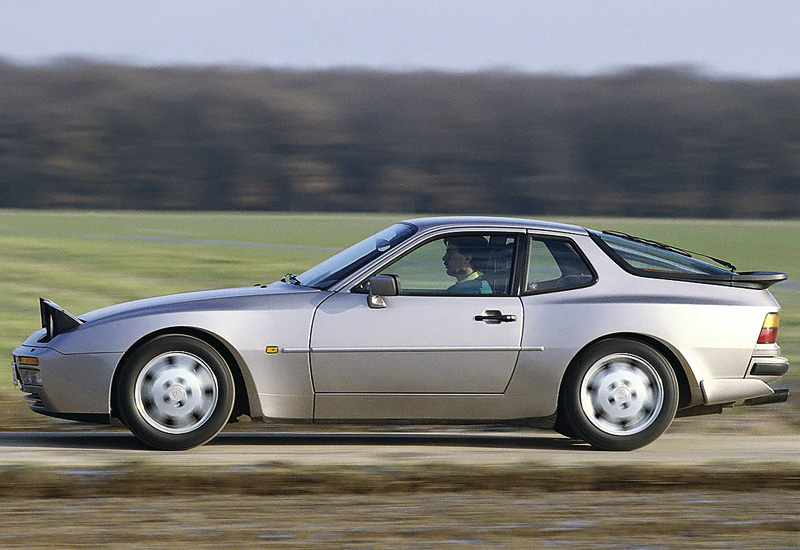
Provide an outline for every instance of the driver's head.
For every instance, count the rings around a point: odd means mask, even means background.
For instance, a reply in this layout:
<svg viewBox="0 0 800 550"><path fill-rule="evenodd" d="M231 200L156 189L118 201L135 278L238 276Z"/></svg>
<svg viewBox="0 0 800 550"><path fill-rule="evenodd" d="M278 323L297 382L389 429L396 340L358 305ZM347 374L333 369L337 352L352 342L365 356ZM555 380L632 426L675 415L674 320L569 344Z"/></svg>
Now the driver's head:
<svg viewBox="0 0 800 550"><path fill-rule="evenodd" d="M485 238L480 236L464 236L445 240L446 251L442 259L445 265L447 274L459 280L470 275L473 271L477 270L481 259L484 254L488 244Z"/></svg>

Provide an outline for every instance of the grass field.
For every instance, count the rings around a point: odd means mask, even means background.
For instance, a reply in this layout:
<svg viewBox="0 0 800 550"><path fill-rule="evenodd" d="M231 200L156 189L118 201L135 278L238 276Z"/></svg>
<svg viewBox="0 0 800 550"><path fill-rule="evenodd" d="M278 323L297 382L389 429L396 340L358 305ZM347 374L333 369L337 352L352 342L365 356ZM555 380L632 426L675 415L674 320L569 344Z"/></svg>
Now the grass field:
<svg viewBox="0 0 800 550"><path fill-rule="evenodd" d="M0 357L10 358L10 352L29 334L39 327L38 296L48 297L75 314L116 303L166 293L271 282L288 272L300 273L332 253L406 216L400 215L332 214L259 214L21 211L0 209ZM763 269L789 272L790 281L772 288L782 307L779 344L795 366L786 379L791 387L797 387L800 350L800 221L737 221L563 218L559 219L599 229L617 229L730 260L742 270ZM12 390L10 375L0 377L0 396L8 397Z"/></svg>

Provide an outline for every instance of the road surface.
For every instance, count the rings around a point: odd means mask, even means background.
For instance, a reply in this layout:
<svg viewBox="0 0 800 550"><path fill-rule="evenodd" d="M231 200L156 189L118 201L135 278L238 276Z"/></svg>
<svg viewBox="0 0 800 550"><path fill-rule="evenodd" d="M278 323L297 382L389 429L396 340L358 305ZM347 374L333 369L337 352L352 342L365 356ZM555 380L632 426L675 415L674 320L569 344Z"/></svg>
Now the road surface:
<svg viewBox="0 0 800 550"><path fill-rule="evenodd" d="M46 432L0 432L0 466L104 467L133 462L177 466L242 466L275 463L308 467L353 466L407 466L438 464L470 466L551 465L560 467L673 465L688 468L694 466L736 465L764 470L770 463L800 468L800 434L782 435L738 435L727 433L667 433L647 447L631 452L602 452L547 431L521 430L495 432L443 429L439 431L411 432L407 431L358 433L316 432L297 433L266 431L231 432L222 434L205 446L184 452L167 452L147 449L126 431Z"/></svg>
<svg viewBox="0 0 800 550"><path fill-rule="evenodd" d="M39 549L169 548L175 550L206 548L458 548L549 549L692 548L696 550L798 548L800 521L800 435L775 436L671 431L644 449L623 453L600 452L549 432L529 430L491 431L450 429L360 433L256 431L229 431L205 446L182 453L147 450L125 431L0 432L0 523L12 527L0 530L0 547L29 547L34 539Z"/></svg>

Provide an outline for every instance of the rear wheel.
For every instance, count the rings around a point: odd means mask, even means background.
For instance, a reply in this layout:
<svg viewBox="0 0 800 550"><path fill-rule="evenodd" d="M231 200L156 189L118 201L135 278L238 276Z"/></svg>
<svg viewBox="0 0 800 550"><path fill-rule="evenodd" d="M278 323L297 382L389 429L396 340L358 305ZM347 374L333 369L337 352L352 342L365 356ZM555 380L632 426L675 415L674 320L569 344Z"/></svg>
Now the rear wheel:
<svg viewBox="0 0 800 550"><path fill-rule="evenodd" d="M561 414L567 426L581 439L600 449L620 451L636 449L653 441L668 428L676 413L678 401L678 387L676 375L668 361L655 349L638 341L614 339L601 342L585 351L569 369L564 382Z"/></svg>
<svg viewBox="0 0 800 550"><path fill-rule="evenodd" d="M136 351L123 367L117 387L116 400L122 422L143 442L156 448L168 450L182 450L201 445L216 436L230 418L234 402L234 383L230 368L215 349L201 340L189 336L171 335L157 338Z"/></svg>

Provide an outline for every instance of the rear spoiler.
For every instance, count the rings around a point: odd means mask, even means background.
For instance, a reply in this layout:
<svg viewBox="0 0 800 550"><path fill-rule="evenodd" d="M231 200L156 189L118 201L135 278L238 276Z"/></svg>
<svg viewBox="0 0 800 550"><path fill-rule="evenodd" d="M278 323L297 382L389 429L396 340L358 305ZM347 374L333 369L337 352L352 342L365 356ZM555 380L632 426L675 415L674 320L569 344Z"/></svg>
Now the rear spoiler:
<svg viewBox="0 0 800 550"><path fill-rule="evenodd" d="M739 272L733 275L731 279L731 286L737 287L748 288L763 290L768 288L774 284L784 281L788 279L787 273L766 271L753 271L749 272Z"/></svg>
<svg viewBox="0 0 800 550"><path fill-rule="evenodd" d="M48 342L57 335L82 325L83 321L72 315L52 301L40 297L40 308L42 324L42 328L46 329L46 334L39 342Z"/></svg>

